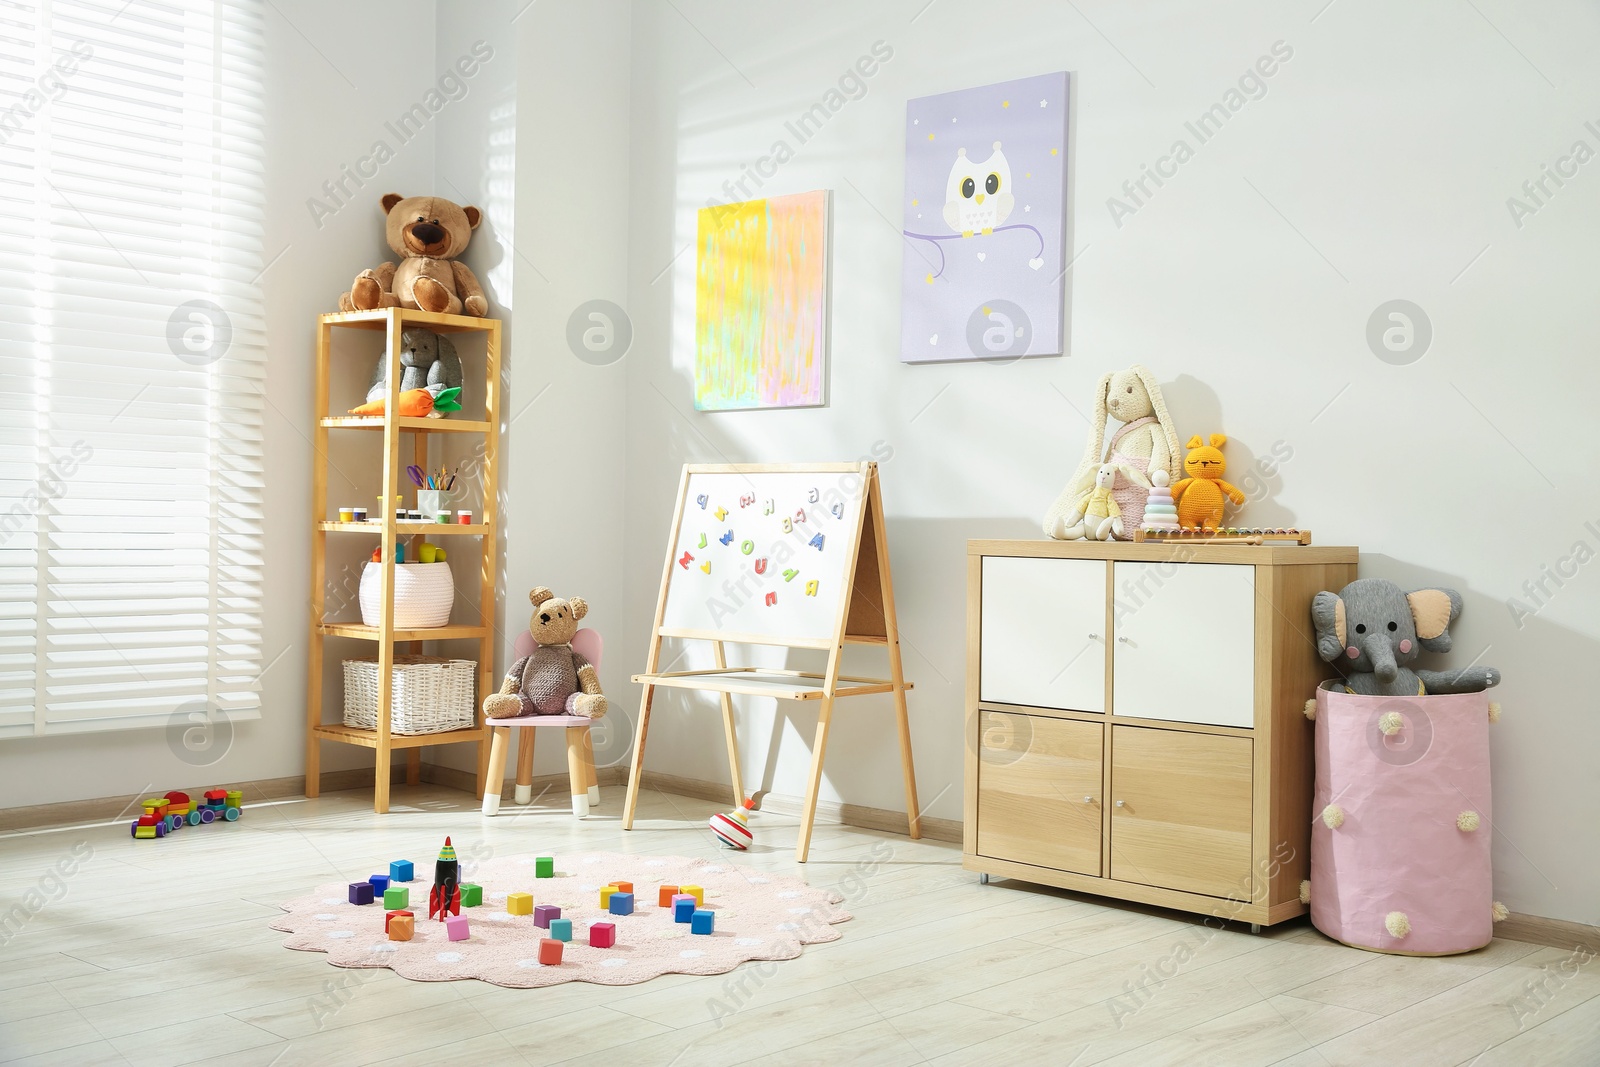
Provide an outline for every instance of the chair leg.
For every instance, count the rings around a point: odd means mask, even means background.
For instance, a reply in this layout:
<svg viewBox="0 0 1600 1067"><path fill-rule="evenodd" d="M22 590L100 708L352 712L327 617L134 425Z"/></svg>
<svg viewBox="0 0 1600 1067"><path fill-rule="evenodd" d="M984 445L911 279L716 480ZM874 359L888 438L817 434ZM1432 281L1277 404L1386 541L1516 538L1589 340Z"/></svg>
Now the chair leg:
<svg viewBox="0 0 1600 1067"><path fill-rule="evenodd" d="M494 729L482 807L483 816L496 816L499 811L501 790L503 785L510 728L498 727Z"/></svg>
<svg viewBox="0 0 1600 1067"><path fill-rule="evenodd" d="M519 805L528 805L532 799L532 783L536 728L521 728L521 738L519 743L516 776L515 802Z"/></svg>
<svg viewBox="0 0 1600 1067"><path fill-rule="evenodd" d="M599 805L600 801L600 790L594 761L593 740L593 734L592 729L586 729L583 749L585 765L585 779L587 786L587 794L591 806Z"/></svg>
<svg viewBox="0 0 1600 1067"><path fill-rule="evenodd" d="M588 731L588 727L571 727L566 730L570 785L574 815L579 818L585 818L589 810L589 805L584 760L582 750Z"/></svg>

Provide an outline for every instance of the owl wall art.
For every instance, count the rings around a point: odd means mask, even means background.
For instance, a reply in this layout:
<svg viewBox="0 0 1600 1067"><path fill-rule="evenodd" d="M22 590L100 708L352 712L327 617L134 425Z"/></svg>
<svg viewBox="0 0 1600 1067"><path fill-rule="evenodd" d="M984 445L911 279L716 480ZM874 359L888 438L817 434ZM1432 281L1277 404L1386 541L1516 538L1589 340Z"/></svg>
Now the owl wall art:
<svg viewBox="0 0 1600 1067"><path fill-rule="evenodd" d="M910 100L906 112L906 178L903 234L901 359L915 363L1062 355L1068 351L1072 190L1071 73L1061 72Z"/></svg>

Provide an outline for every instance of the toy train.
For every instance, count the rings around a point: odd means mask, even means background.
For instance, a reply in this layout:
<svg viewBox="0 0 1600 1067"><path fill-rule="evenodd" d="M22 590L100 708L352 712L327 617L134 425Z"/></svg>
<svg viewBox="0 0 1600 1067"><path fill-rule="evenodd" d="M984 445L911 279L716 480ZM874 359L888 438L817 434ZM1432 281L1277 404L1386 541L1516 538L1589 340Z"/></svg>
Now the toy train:
<svg viewBox="0 0 1600 1067"><path fill-rule="evenodd" d="M132 836L137 839L161 838L185 825L194 826L220 821L233 822L239 820L242 810L242 792L215 789L205 792L202 802L195 804L187 794L177 791L168 792L164 797L142 800L144 812L131 826Z"/></svg>

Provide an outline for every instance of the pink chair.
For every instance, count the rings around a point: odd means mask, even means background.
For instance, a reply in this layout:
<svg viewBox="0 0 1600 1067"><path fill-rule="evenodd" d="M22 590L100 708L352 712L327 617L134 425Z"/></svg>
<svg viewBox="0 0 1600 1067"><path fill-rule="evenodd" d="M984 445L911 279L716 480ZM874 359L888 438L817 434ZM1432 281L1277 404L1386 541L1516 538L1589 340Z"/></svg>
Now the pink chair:
<svg viewBox="0 0 1600 1067"><path fill-rule="evenodd" d="M599 803L600 795L594 763L590 728L594 720L581 716L555 715L531 715L512 719L488 719L493 734L482 809L484 816L498 815L511 732L515 730L522 734L517 760L515 801L519 806L531 803L534 748L536 729L565 728L573 812L579 818L586 818L592 805ZM572 640L573 649L599 670L603 649L602 639L596 631L585 628L577 631ZM531 634L525 631L517 637L513 651L513 662L531 654L537 645Z"/></svg>

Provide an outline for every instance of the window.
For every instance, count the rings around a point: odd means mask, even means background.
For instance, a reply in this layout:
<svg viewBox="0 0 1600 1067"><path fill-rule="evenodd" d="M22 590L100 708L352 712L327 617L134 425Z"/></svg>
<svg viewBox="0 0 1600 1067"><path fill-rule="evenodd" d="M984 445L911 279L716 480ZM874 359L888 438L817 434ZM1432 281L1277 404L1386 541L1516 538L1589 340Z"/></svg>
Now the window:
<svg viewBox="0 0 1600 1067"><path fill-rule="evenodd" d="M14 0L0 0L0 738L165 725L213 708L235 719L258 716L261 665L263 317L257 286L262 267L261 12L252 0Z"/></svg>

